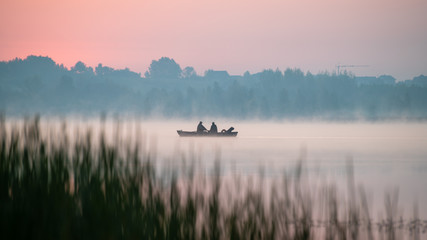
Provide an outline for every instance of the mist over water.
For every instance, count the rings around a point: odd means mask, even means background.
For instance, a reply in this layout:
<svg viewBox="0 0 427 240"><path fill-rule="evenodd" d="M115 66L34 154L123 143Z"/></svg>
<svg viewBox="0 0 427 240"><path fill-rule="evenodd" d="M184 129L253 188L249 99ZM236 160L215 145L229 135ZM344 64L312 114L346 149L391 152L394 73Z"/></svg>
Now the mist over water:
<svg viewBox="0 0 427 240"><path fill-rule="evenodd" d="M427 184L427 124L423 123L339 123L307 122L303 123L287 122L280 123L262 122L216 123L222 128L228 128L231 123L239 133L237 138L224 139L218 138L179 138L174 131L174 126L180 126L184 129L194 129L196 124L173 122L159 123L159 146L172 146L169 142L174 141L174 152L177 148L183 153L192 148L199 154L202 163L206 165L212 165L215 159L220 155L225 173L237 173L243 175L258 175L261 169L267 178L279 178L285 171L291 174L298 161L302 159L310 181L316 182L335 183L344 191L347 186L347 173L346 169L347 159L353 159L355 183L364 185L370 195L375 206L382 206L385 191L399 190L402 206L410 215L414 202L420 203L420 216L427 217L427 207L422 203L427 203L427 192L424 188ZM379 210L375 208L374 215ZM172 161L177 161L171 156Z"/></svg>
<svg viewBox="0 0 427 240"><path fill-rule="evenodd" d="M222 173L225 177L235 175L250 177L262 175L270 182L281 178L285 172L291 176L297 163L301 161L309 182L316 183L334 184L345 193L347 185L347 163L350 158L353 164L355 184L364 186L373 207L372 213L374 217L383 212L384 192L399 190L399 208L407 216L411 215L414 204L418 202L420 219L427 218L427 192L424 188L427 184L427 123L416 123L397 122L389 123L370 123L364 122L342 123L320 122L266 122L221 120L216 122L219 130L233 126L239 133L236 138L183 138L178 136L176 130L195 130L198 121L150 121L134 119L127 120L107 119L104 123L97 118L81 119L76 118L72 120L67 119L65 127L61 119L49 119L41 122L41 129L52 129L44 132L54 138L53 128L59 131L66 130L71 139L90 128L94 137L104 127L107 139L114 142L129 142L137 140L138 136L143 136L139 140L140 148L151 154L160 170L166 168L177 171L194 162L196 174L210 174L216 160L220 160ZM22 124L23 120L10 120L6 122L9 127ZM203 124L209 129L210 121Z"/></svg>

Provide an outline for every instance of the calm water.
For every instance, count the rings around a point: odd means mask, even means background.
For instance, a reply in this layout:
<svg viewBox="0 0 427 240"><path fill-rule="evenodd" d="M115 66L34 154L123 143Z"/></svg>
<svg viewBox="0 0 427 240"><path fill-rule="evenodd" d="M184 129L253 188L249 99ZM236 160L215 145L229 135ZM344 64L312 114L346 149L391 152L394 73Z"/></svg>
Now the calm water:
<svg viewBox="0 0 427 240"><path fill-rule="evenodd" d="M298 159L302 159L309 178L314 182L333 182L345 190L347 182L346 159L352 159L354 168L355 183L364 185L374 206L384 206L384 193L398 188L399 196L400 210L412 215L413 205L416 201L419 205L420 216L427 219L427 123L312 123L252 123L245 122L227 123L217 123L220 130L233 125L239 133L236 139L217 139L179 138L173 130L180 129L195 129L196 123L169 123L162 126L158 136L159 150L164 146L173 146L174 152L182 152L191 157L191 152L196 152L196 158L207 165L211 165L215 158L219 156L225 173L230 172L246 175L258 174L262 168L266 177L276 178L281 176L286 169L289 174L295 166Z"/></svg>
<svg viewBox="0 0 427 240"><path fill-rule="evenodd" d="M217 122L219 130L233 125L239 133L237 138L179 138L176 129L191 130L196 128L197 121L189 122L146 123L142 127L150 135L157 136L157 147L160 159L165 159L170 164L179 167L183 162L175 156L180 156L186 159L194 159L199 162L207 169L212 169L213 162L217 158L221 159L223 174L235 173L243 175L258 175L261 168L267 178L279 178L286 169L289 175L299 159L303 159L306 172L312 182L332 182L345 190L347 181L346 160L351 158L353 162L355 180L356 184L362 184L366 189L374 206L384 206L384 195L386 191L399 190L399 196L400 210L411 215L415 201L419 204L420 216L427 219L427 123L289 123L241 122ZM381 212L381 209L374 208L376 212ZM209 129L210 123L204 123Z"/></svg>
<svg viewBox="0 0 427 240"><path fill-rule="evenodd" d="M384 193L398 188L400 210L411 216L414 202L418 202L420 218L427 219L427 123L324 123L308 122L304 123L286 122L244 122L216 121L219 130L233 126L239 133L236 138L180 138L175 130L195 130L198 121L121 121L120 125L122 140L133 139L136 133L141 133L142 138L141 145L155 155L158 165L166 165L178 169L190 161L195 162L199 171L209 174L215 159L221 159L222 175L237 174L247 176L258 175L261 169L267 179L279 179L285 171L290 175L298 160L302 159L308 178L314 183L334 183L345 192L347 178L346 173L347 158L353 160L355 182L364 186L373 205L383 207ZM95 133L100 129L100 120L68 120L67 128L71 136L75 136L77 127L81 129L92 128ZM106 121L105 126L111 139L117 140L115 133L118 125L113 121ZM60 120L50 120L42 123L42 127L60 126ZM373 214L381 212L381 208L374 208ZM205 127L210 128L210 122L206 122ZM16 121L9 121L9 124L16 124Z"/></svg>

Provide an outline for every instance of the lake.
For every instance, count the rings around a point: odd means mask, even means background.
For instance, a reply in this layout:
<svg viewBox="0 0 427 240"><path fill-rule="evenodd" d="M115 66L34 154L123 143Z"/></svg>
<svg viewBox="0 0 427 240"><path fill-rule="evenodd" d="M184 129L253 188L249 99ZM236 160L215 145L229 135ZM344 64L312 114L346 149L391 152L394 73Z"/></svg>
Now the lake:
<svg viewBox="0 0 427 240"><path fill-rule="evenodd" d="M414 202L418 203L420 217L427 218L427 123L325 123L307 122L303 123L287 122L280 123L270 122L217 122L219 129L226 128L233 126L239 133L236 138L178 138L175 129L195 129L197 121L193 123L184 122L180 123L175 122L160 124L158 132L158 139L159 152L173 150L189 157L192 153L206 165L211 166L216 158L221 159L224 174L231 173L246 175L259 174L261 168L264 172L264 176L274 178L282 176L284 171L291 173L299 159L303 159L303 167L312 181L328 183L332 182L345 190L347 184L347 159L352 159L354 170L354 177L356 185L362 184L369 194L375 206L383 206L385 192L398 189L399 195L400 210L412 215ZM170 156L168 161L177 161ZM168 154L164 154L164 158L168 159ZM169 153L172 157L177 155ZM211 124L206 124L207 129Z"/></svg>
<svg viewBox="0 0 427 240"><path fill-rule="evenodd" d="M427 123L404 123L400 122L382 123L353 122L349 123L307 122L266 122L217 120L218 129L227 129L232 125L239 133L236 138L182 138L177 135L176 130L195 130L199 120L189 121L152 121L132 119L133 120L120 120L118 125L116 121L108 120L104 123L107 134L112 141L135 139L135 136L142 136L140 140L141 148L152 154L159 166L167 166L178 170L190 162L196 163L198 173L209 175L217 158L221 163L222 175L258 176L262 173L265 178L272 180L279 179L285 172L289 175L293 175L293 170L299 161L302 161L304 171L310 182L326 184L334 183L345 193L347 184L347 166L350 159L354 170L354 178L356 185L364 185L371 203L374 207L373 216L384 210L380 209L384 204L384 193L399 190L399 211L405 212L406 216L412 216L414 203L419 203L419 217L427 220ZM71 137L75 137L77 128L83 130L91 127L95 134L101 127L99 119L75 119L67 119L67 130ZM61 121L55 118L41 121L42 128L53 128L60 129ZM9 119L8 125L19 124L23 120ZM205 122L206 129L210 127L210 122ZM120 134L115 133L119 126Z"/></svg>

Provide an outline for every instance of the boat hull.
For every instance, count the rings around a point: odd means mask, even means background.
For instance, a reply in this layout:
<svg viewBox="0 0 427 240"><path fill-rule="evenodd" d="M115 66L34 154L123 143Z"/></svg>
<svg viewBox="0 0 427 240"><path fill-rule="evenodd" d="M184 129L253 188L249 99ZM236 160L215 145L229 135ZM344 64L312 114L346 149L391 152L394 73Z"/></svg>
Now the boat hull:
<svg viewBox="0 0 427 240"><path fill-rule="evenodd" d="M239 132L221 132L215 133L203 132L199 133L194 131L187 131L177 130L178 135L182 137L236 137L238 133Z"/></svg>

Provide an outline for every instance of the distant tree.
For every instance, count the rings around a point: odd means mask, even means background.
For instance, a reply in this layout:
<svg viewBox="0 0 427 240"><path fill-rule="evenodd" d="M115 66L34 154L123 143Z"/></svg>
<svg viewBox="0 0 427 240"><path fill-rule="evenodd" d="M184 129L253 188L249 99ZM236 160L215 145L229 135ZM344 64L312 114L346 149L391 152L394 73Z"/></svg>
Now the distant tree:
<svg viewBox="0 0 427 240"><path fill-rule="evenodd" d="M299 69L293 69L287 68L284 73L284 78L287 80L291 80L296 81L303 80L304 78L304 73Z"/></svg>
<svg viewBox="0 0 427 240"><path fill-rule="evenodd" d="M31 92L36 92L40 90L43 86L43 83L41 79L38 75L35 75L29 78L24 81L24 85L25 89Z"/></svg>
<svg viewBox="0 0 427 240"><path fill-rule="evenodd" d="M176 79L181 77L182 71L179 65L172 59L165 57L163 57L158 60L153 60L151 64L150 65L149 70L145 73L145 77L147 78L158 79Z"/></svg>
<svg viewBox="0 0 427 240"><path fill-rule="evenodd" d="M93 75L93 68L91 67L87 67L83 62L79 61L75 64L75 66L71 68L71 71L77 73L92 73Z"/></svg>
<svg viewBox="0 0 427 240"><path fill-rule="evenodd" d="M41 56L29 55L25 60L26 63L30 65L46 66L50 66L52 67L56 66L56 64L51 58L46 56L46 57ZM17 60L19 59L14 59Z"/></svg>
<svg viewBox="0 0 427 240"><path fill-rule="evenodd" d="M311 80L315 78L314 77L313 75L309 70L306 74L306 78Z"/></svg>
<svg viewBox="0 0 427 240"><path fill-rule="evenodd" d="M264 71L260 73L260 81L262 82L262 86L263 90L270 92L268 95L271 97L271 91L275 91L280 84L283 84L283 80L282 82L283 76L282 72L278 69L277 68L274 72L272 69L267 69L269 70L264 70Z"/></svg>
<svg viewBox="0 0 427 240"><path fill-rule="evenodd" d="M274 72L272 69L268 69L261 72L260 79L263 81L275 82L279 82L283 77L282 72L278 69L277 68Z"/></svg>
<svg viewBox="0 0 427 240"><path fill-rule="evenodd" d="M196 77L197 75L197 74L194 68L190 66L187 67L186 66L182 72L182 77L185 78L189 78Z"/></svg>
<svg viewBox="0 0 427 240"><path fill-rule="evenodd" d="M74 83L73 79L69 76L65 75L63 75L60 80L58 84L58 90L66 92L66 91L70 91L75 89Z"/></svg>
<svg viewBox="0 0 427 240"><path fill-rule="evenodd" d="M427 86L427 76L421 75L417 77L415 77L411 80L407 82L409 83L408 85L426 86Z"/></svg>
<svg viewBox="0 0 427 240"><path fill-rule="evenodd" d="M103 66L100 62L97 67L96 66L95 71L96 75L101 76L110 74L115 71L113 70L115 69L105 66Z"/></svg>
<svg viewBox="0 0 427 240"><path fill-rule="evenodd" d="M396 80L395 78L389 75L382 75L378 77L378 78L380 82L380 83L385 84L395 84Z"/></svg>
<svg viewBox="0 0 427 240"><path fill-rule="evenodd" d="M249 71L245 71L247 72L244 72L243 78L245 79L249 79L251 76L250 72Z"/></svg>

